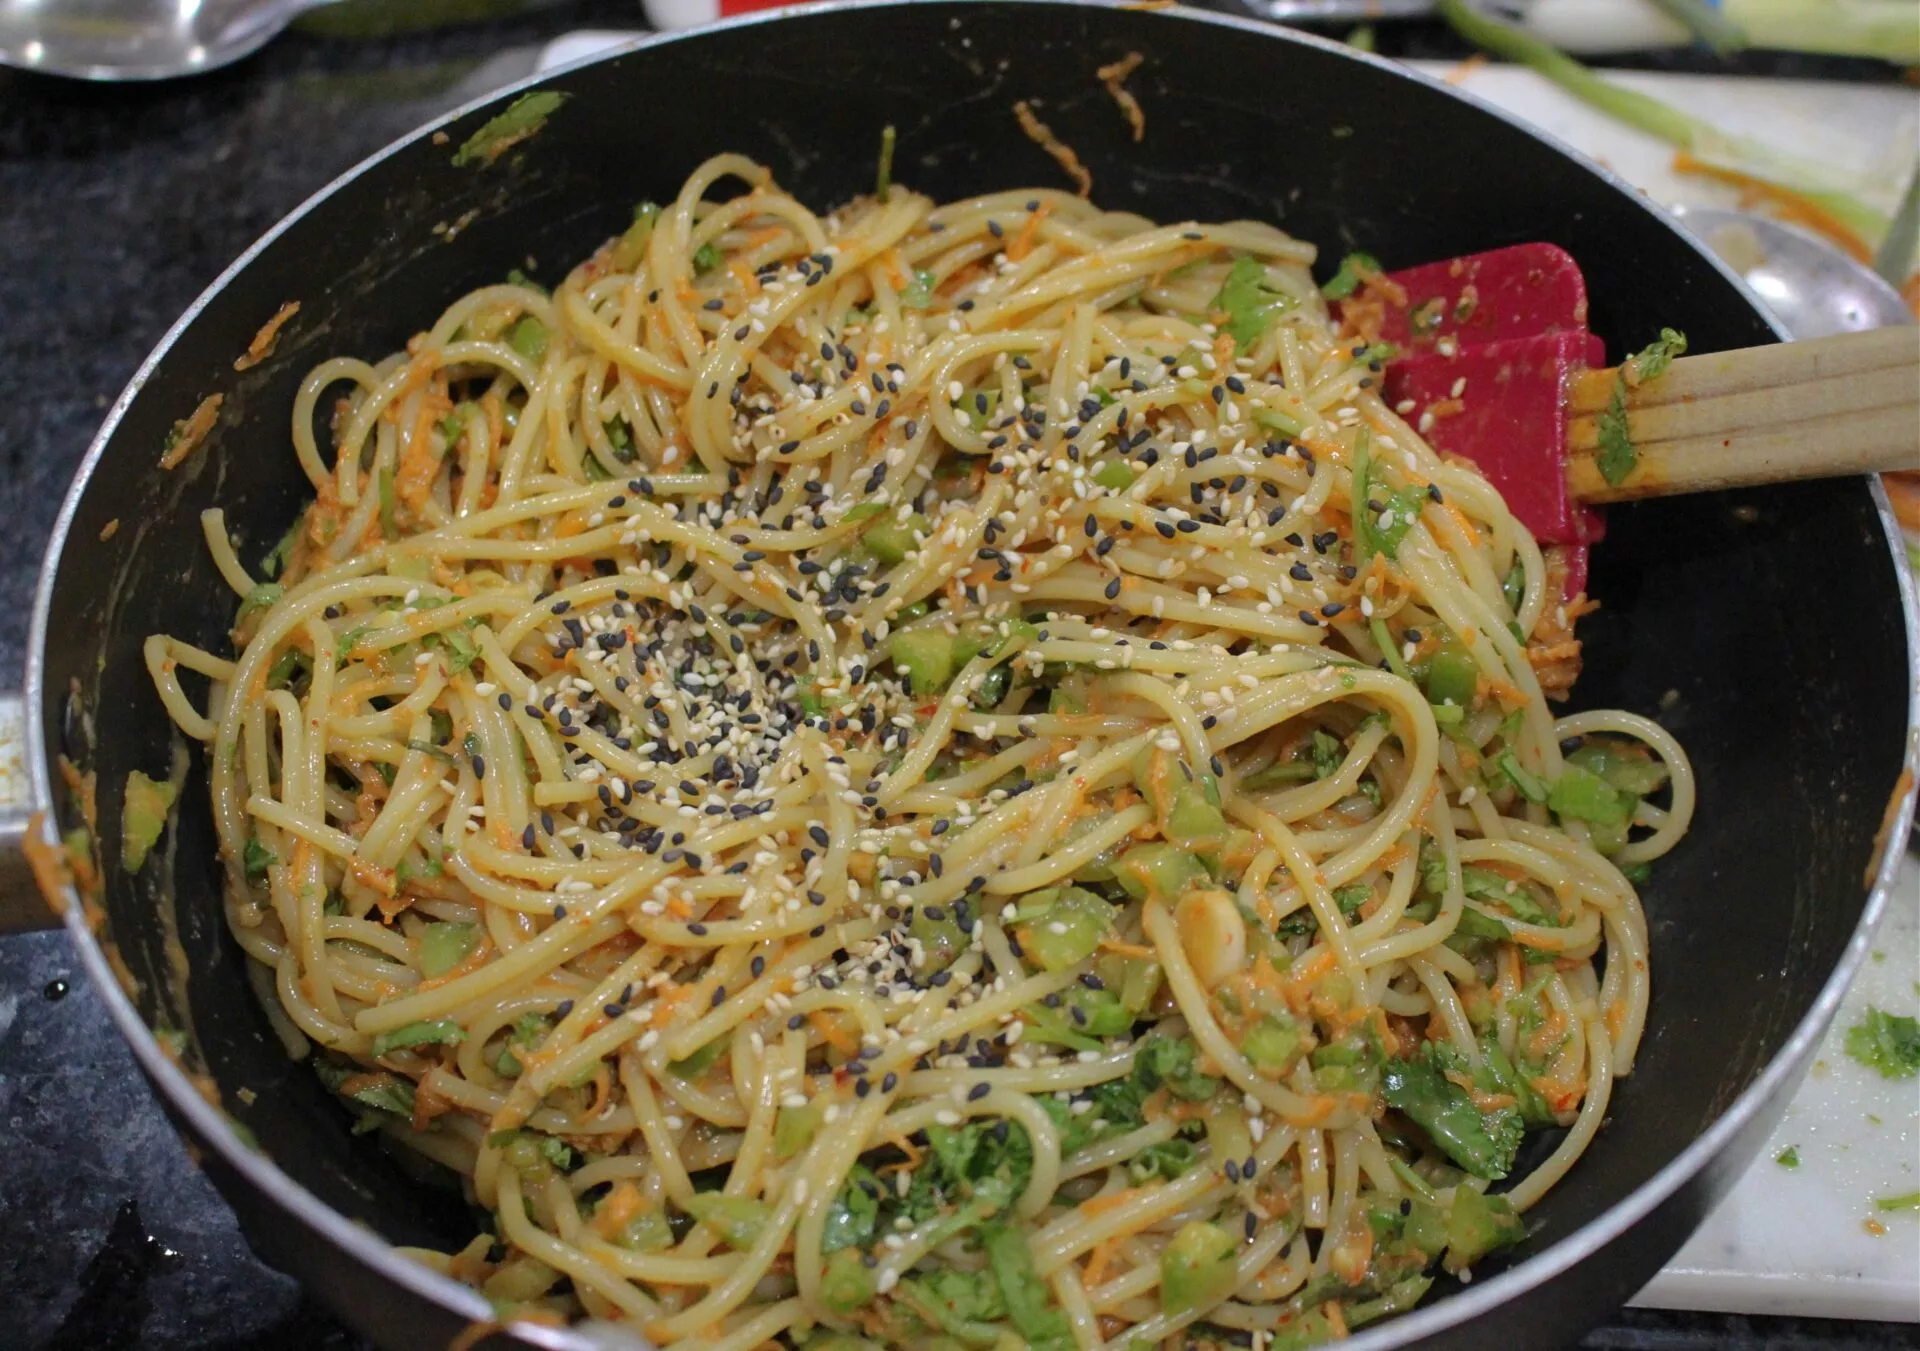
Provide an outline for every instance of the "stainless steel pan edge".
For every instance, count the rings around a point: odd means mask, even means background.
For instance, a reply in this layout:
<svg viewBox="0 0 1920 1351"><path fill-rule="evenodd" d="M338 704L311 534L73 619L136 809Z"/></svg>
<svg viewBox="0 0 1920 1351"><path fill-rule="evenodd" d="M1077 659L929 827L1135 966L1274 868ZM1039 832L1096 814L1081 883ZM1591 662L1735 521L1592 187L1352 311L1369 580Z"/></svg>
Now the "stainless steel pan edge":
<svg viewBox="0 0 1920 1351"><path fill-rule="evenodd" d="M1891 809L1870 894L1851 939L1814 1003L1770 1064L1707 1131L1644 1185L1585 1227L1502 1273L1444 1300L1370 1329L1348 1343L1357 1351L1385 1351L1472 1321L1512 1297L1565 1273L1639 1224L1711 1167L1736 1140L1763 1125L1784 1106L1784 1091L1801 1077L1848 984L1864 961L1888 900L1916 804L1912 776L1920 755L1920 601L1900 555L1898 530L1883 489L1871 489L1899 578L1910 688L1904 795ZM249 1147L161 1049L114 975L100 943L79 916L78 897L68 894L64 920L81 961L169 1112L231 1172L298 1223L367 1268L385 1268L397 1285L463 1319L489 1323L492 1309L476 1291L417 1263L397 1261L387 1242L326 1206L264 1155ZM53 844L54 750L43 666L55 579L82 497L122 416L151 373L207 304L262 251L320 202L347 187L370 168L476 110L619 54L614 52L543 74L465 105L366 159L329 183L277 224L218 277L162 338L110 410L62 504L39 579L30 632L23 713L30 810L46 814L48 842ZM1569 154L1567 147L1484 102L1392 63L1306 35L1289 35L1292 41L1337 51L1472 104ZM513 1331L524 1343L558 1351L598 1351L609 1343L594 1330L515 1325ZM1272 30L1254 21L1206 12L1180 11L1178 18L1272 39ZM0 812L0 852L13 853L24 827L24 813ZM739 28L780 21L780 10L729 20L718 27ZM885 8L887 0L845 0L810 11ZM632 44L642 48L679 40L683 35L659 35ZM1597 171L1626 196L1633 190L1602 169ZM1689 238L1689 244L1730 277L1725 267ZM1066 4L1074 0L1007 0L1011 3Z"/></svg>

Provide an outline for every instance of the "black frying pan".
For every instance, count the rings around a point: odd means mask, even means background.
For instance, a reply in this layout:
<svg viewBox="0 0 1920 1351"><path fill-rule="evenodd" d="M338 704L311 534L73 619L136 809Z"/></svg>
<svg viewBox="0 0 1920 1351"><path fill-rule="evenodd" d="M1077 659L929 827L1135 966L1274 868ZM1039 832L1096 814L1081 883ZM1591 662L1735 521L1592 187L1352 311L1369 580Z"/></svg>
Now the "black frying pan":
<svg viewBox="0 0 1920 1351"><path fill-rule="evenodd" d="M119 786L131 768L164 768L171 730L143 671L140 643L157 626L218 648L233 607L200 542L198 512L220 504L255 558L281 533L310 490L287 446L287 415L300 375L323 355L392 352L452 297L533 257L552 271L621 228L633 201L670 196L692 165L721 148L760 157L798 195L823 208L870 187L879 127L899 126L898 177L941 198L1058 177L1054 164L1017 131L1009 105L1027 97L1091 168L1100 202L1162 218L1264 217L1334 253L1362 246L1393 266L1535 239L1570 249L1589 278L1593 325L1615 357L1670 324L1708 351L1776 337L1726 272L1633 193L1514 123L1438 85L1335 45L1206 15L966 2L821 9L670 38L536 82L572 96L540 134L489 168L453 166L452 149L514 96L502 94L396 146L323 192L240 260L175 327L114 408L64 507L39 592L27 696L34 791L63 828L78 822L52 768L62 752L99 775L101 838L119 840ZM1683 740L1699 770L1701 807L1692 832L1646 889L1656 981L1649 1035L1606 1127L1574 1173L1531 1214L1532 1241L1413 1315L1370 1330L1352 1345L1547 1346L1568 1341L1634 1293L1749 1163L1802 1071L1879 914L1911 804L1900 793L1912 691L1906 632L1912 614L1878 488L1856 479L1616 508L1590 584L1606 608L1583 625L1588 665L1576 701L1652 712ZM161 863L129 878L108 844L103 945L75 918L68 927L140 1060L266 1257L299 1277L344 1318L390 1347L439 1345L488 1312L478 1295L386 1253L387 1242L456 1246L473 1231L456 1193L409 1178L363 1138L306 1067L287 1062L246 985L242 956L224 932L203 774L196 768ZM227 394L220 430L178 473L152 467L169 426L214 390ZM1148 115L1138 146L1092 71L1134 49L1149 58L1130 81ZM161 1053L148 1028L182 1027L242 1136ZM287 299L303 303L273 360L241 376L231 362ZM538 1345L584 1347L577 1333L532 1331ZM137 985L123 994L109 952Z"/></svg>

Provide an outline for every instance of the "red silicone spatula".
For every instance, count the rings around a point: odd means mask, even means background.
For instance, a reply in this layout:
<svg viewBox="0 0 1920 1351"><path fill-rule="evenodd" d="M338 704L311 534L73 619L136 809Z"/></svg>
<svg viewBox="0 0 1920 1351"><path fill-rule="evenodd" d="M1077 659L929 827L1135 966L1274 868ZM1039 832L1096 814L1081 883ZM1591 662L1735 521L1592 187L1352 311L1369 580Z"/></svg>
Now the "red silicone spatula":
<svg viewBox="0 0 1920 1351"><path fill-rule="evenodd" d="M1575 260L1553 244L1524 244L1389 273L1377 321L1379 336L1397 349L1385 372L1383 395L1437 450L1471 459L1503 495L1514 514L1542 543L1567 546L1570 597L1585 586L1586 546L1602 537L1603 522L1590 503L1913 466L1920 461L1920 331L1889 329L1676 360L1662 377L1626 388L1626 430L1636 452L1631 472L1612 483L1597 468L1598 418L1620 388L1619 371L1603 368L1604 344L1586 328L1586 288Z"/></svg>

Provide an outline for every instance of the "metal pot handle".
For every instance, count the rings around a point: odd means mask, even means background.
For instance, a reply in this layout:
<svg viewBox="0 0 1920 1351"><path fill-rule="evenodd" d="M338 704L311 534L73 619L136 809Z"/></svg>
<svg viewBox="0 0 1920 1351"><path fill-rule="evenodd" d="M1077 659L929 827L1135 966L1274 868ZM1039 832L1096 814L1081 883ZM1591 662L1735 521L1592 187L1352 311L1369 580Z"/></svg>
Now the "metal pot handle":
<svg viewBox="0 0 1920 1351"><path fill-rule="evenodd" d="M27 762L25 700L19 692L0 692L0 935L55 928L61 922L40 895L23 850L33 806Z"/></svg>

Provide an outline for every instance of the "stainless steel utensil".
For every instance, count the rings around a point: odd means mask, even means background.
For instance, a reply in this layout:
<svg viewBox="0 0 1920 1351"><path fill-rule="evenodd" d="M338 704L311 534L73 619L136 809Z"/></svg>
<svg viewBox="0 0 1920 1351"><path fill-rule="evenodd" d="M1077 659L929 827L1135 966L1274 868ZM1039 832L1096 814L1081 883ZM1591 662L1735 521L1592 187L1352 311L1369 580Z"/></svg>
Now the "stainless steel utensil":
<svg viewBox="0 0 1920 1351"><path fill-rule="evenodd" d="M282 31L297 15L335 0L0 0L0 64L51 74L101 81L138 81L164 79L214 69L248 56Z"/></svg>
<svg viewBox="0 0 1920 1351"><path fill-rule="evenodd" d="M1731 266L1794 340L1916 322L1897 291L1876 273L1810 233L1772 219L1734 210L1677 206L1672 209L1683 225Z"/></svg>

